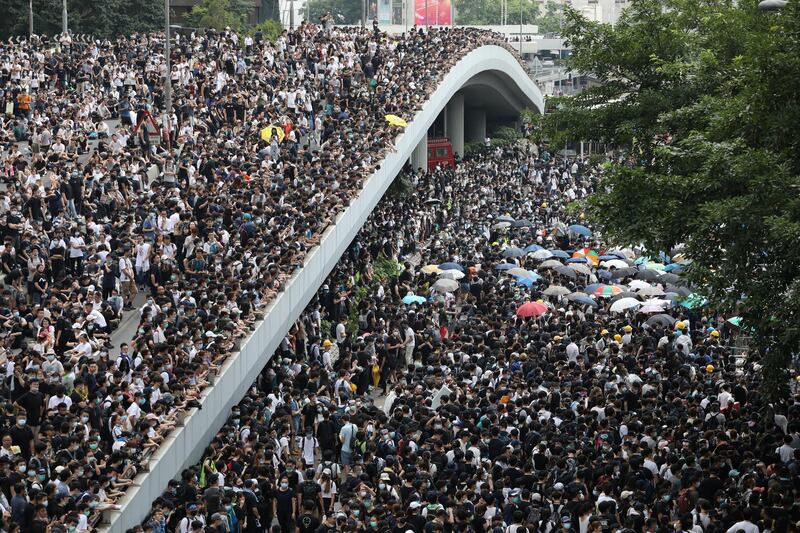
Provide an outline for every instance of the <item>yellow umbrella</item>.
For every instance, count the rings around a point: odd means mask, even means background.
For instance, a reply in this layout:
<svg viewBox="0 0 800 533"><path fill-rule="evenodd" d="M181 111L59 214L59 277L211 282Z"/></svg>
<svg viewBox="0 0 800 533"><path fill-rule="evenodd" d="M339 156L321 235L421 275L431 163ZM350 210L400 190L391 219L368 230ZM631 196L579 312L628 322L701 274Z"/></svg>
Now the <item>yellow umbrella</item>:
<svg viewBox="0 0 800 533"><path fill-rule="evenodd" d="M279 142L282 142L285 137L285 133L281 127L274 125L269 125L262 129L260 133L261 139L267 141L271 141L273 135L277 135Z"/></svg>
<svg viewBox="0 0 800 533"><path fill-rule="evenodd" d="M393 126L404 127L408 125L406 121L400 117L395 115L390 114L385 116L385 118L389 124Z"/></svg>
<svg viewBox="0 0 800 533"><path fill-rule="evenodd" d="M431 265L427 265L421 269L422 273L427 274L437 274L441 272L441 270L437 265L429 264Z"/></svg>

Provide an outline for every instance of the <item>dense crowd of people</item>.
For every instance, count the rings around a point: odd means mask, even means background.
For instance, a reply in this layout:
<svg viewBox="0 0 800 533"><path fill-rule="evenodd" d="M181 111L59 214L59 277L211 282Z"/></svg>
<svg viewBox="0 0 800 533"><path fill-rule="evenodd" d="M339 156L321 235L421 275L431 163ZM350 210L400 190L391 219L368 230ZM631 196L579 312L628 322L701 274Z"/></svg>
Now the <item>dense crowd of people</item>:
<svg viewBox="0 0 800 533"><path fill-rule="evenodd" d="M471 29L434 29L393 36L373 31L305 24L272 42L227 31L174 36L169 73L165 69L163 35L139 35L89 43L36 37L0 43L0 230L2 234L0 316L0 370L3 374L0 462L0 525L4 531L86 531L100 512L115 505L147 458L196 402L212 374L248 332L333 219L357 193L363 180L378 166L401 130L386 123L386 113L411 120L450 68L468 51L485 43L505 44L498 35ZM111 341L116 328L132 313L139 324L134 338ZM163 120L163 75L171 76L174 108Z"/></svg>
<svg viewBox="0 0 800 533"><path fill-rule="evenodd" d="M201 462L170 483L139 530L159 532L347 532L594 533L629 532L731 533L792 532L800 530L800 441L797 391L787 404L767 406L760 395L757 355L736 352L747 340L734 318L718 315L690 290L680 274L687 267L678 250L648 257L639 250L609 249L583 225L565 225L582 218L575 206L598 186L598 173L529 145L498 147L467 158L454 169L409 172L406 187L384 198L259 377L206 449Z"/></svg>

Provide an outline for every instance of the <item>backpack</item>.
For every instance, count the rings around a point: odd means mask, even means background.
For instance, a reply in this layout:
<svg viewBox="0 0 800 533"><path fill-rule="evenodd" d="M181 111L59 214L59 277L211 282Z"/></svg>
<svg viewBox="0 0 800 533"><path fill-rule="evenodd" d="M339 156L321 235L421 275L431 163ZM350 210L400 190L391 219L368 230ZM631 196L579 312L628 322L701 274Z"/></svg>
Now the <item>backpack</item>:
<svg viewBox="0 0 800 533"><path fill-rule="evenodd" d="M532 526L537 529L541 516L541 511L539 507L534 505L530 505L529 508L528 514L525 520L525 524Z"/></svg>
<svg viewBox="0 0 800 533"><path fill-rule="evenodd" d="M301 492L303 496L303 500L315 501L316 498L319 491L319 488L316 482L310 481L304 481L301 488Z"/></svg>
<svg viewBox="0 0 800 533"><path fill-rule="evenodd" d="M676 501L677 505L681 512L685 514L690 512L692 510L693 506L690 495L690 489L686 488L680 490Z"/></svg>

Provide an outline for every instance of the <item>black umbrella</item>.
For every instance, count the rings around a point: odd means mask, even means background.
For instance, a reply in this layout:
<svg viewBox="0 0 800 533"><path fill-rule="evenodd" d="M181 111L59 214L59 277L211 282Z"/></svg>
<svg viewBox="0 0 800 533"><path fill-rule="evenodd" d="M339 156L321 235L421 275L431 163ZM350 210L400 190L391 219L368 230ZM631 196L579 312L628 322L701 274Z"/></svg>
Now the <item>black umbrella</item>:
<svg viewBox="0 0 800 533"><path fill-rule="evenodd" d="M660 279L660 275L657 270L649 269L641 270L634 274L634 278L651 282L655 281Z"/></svg>
<svg viewBox="0 0 800 533"><path fill-rule="evenodd" d="M611 298L610 301L611 303L615 302L620 299L625 298L630 298L641 299L641 295L636 292L626 291L618 294Z"/></svg>
<svg viewBox="0 0 800 533"><path fill-rule="evenodd" d="M559 267L555 267L553 270L559 274L572 279L577 279L578 273L573 269L566 266L561 266Z"/></svg>
<svg viewBox="0 0 800 533"><path fill-rule="evenodd" d="M676 319L670 315L664 314L657 314L652 316L647 319L646 323L651 326L660 325L664 327L671 327L675 323Z"/></svg>
<svg viewBox="0 0 800 533"><path fill-rule="evenodd" d="M611 271L613 279L618 279L627 277L632 276L639 272L638 268L632 267L624 268L615 269Z"/></svg>
<svg viewBox="0 0 800 533"><path fill-rule="evenodd" d="M665 273L660 277L660 281L664 283L673 283L671 284L677 283L681 281L681 279L678 275L671 273Z"/></svg>
<svg viewBox="0 0 800 533"><path fill-rule="evenodd" d="M533 226L533 222L530 222L532 221L525 219L521 219L523 220L517 220L512 223L512 227L518 228L529 227Z"/></svg>

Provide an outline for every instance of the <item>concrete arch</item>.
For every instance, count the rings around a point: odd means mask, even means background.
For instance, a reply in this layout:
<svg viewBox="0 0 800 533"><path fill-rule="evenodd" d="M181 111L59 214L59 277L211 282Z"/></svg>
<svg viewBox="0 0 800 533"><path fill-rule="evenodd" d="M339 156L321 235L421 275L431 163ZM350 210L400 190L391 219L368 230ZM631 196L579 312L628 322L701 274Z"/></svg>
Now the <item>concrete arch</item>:
<svg viewBox="0 0 800 533"><path fill-rule="evenodd" d="M412 122L395 141L396 150L383 160L379 169L365 179L362 191L324 233L319 246L309 252L303 268L295 272L287 282L285 290L265 309L265 317L243 343L240 351L230 356L221 369L213 386L202 392L202 410L192 409L182 424L173 431L147 464L147 471L138 475L120 503L122 509L106 512L106 525L99 527L104 531L120 533L138 524L149 512L152 501L162 493L169 481L179 475L183 469L199 461L204 449L225 421L230 410L243 396L269 359L288 330L312 298L396 176L427 134L428 129L455 94L474 80L472 87L490 86L493 90L483 98L504 98L519 112L524 106L544 110L544 97L513 55L500 46L483 46L468 53L454 66Z"/></svg>

